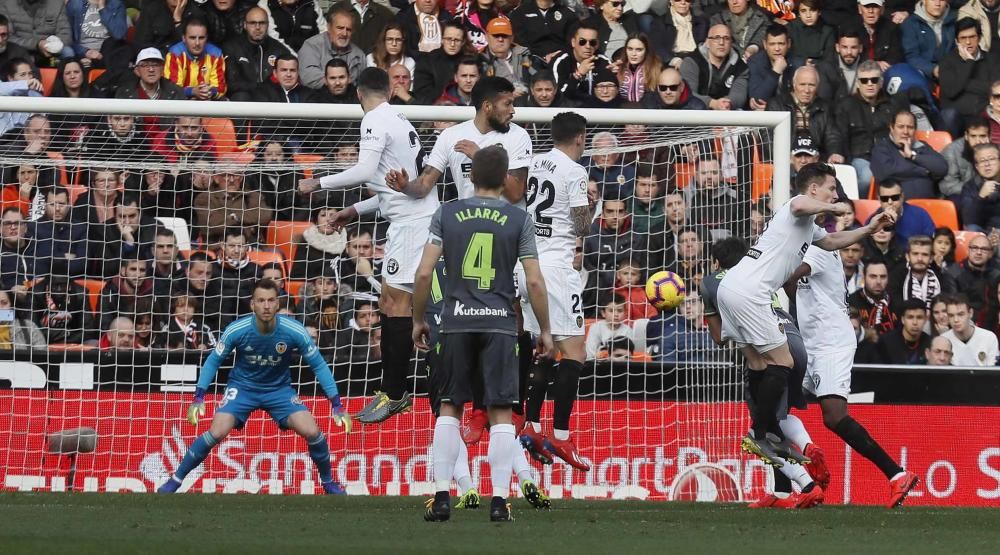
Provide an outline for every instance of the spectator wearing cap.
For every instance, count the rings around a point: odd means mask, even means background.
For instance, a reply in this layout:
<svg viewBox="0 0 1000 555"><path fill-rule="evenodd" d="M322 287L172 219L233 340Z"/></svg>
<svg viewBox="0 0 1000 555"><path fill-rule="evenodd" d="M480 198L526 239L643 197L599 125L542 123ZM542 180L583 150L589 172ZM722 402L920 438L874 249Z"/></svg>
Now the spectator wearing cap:
<svg viewBox="0 0 1000 555"><path fill-rule="evenodd" d="M943 157L929 146L914 138L916 119L913 113L906 109L896 111L891 121L888 136L875 142L871 156L871 169L876 181L881 182L887 179L897 180L908 198L938 198L937 182L947 174L947 163Z"/></svg>
<svg viewBox="0 0 1000 555"><path fill-rule="evenodd" d="M125 4L120 0L68 0L65 7L71 33L70 47L83 64L90 66L104 66L103 53L106 41L108 50L125 39L128 28Z"/></svg>
<svg viewBox="0 0 1000 555"><path fill-rule="evenodd" d="M118 87L115 96L116 98L135 99L171 100L183 100L185 96L184 91L172 81L164 77L164 57L157 48L149 47L141 50L136 57L133 70L134 78L126 77ZM147 117L146 124L150 123Z"/></svg>
<svg viewBox="0 0 1000 555"><path fill-rule="evenodd" d="M447 102L452 105L461 106L472 106L472 89L478 81L480 77L480 68L477 58L467 57L460 61L454 74L452 83L447 86L437 102Z"/></svg>
<svg viewBox="0 0 1000 555"><path fill-rule="evenodd" d="M616 74L606 67L595 72L593 93L591 98L585 103L585 107L596 108L617 108L621 107L623 100L619 93L619 82Z"/></svg>
<svg viewBox="0 0 1000 555"><path fill-rule="evenodd" d="M254 99L254 93L263 85L270 82L278 57L293 54L287 45L268 35L270 25L267 13L263 8L255 7L248 10L243 18L243 31L227 40L221 47L226 57L226 79L229 91L227 96L234 101L249 101Z"/></svg>
<svg viewBox="0 0 1000 555"><path fill-rule="evenodd" d="M875 142L887 136L893 114L908 107L908 98L904 95L889 95L883 87L883 74L878 63L871 60L865 60L859 64L853 93L840 101L836 106L836 121L840 128L844 144L844 152L857 173L860 198L867 198L872 177L871 164L871 153Z"/></svg>
<svg viewBox="0 0 1000 555"><path fill-rule="evenodd" d="M957 47L943 56L940 66L941 102L942 109L953 109L964 119L977 116L988 103L992 81L1000 76L1000 71L993 61L987 59L987 53L980 48L981 33L979 21L967 17L958 20L955 27Z"/></svg>
<svg viewBox="0 0 1000 555"><path fill-rule="evenodd" d="M342 0L332 5L330 10L340 10L350 13L353 19L353 42L367 54L371 53L374 49L376 40L384 27L395 19L395 14L388 7L373 0Z"/></svg>
<svg viewBox="0 0 1000 555"><path fill-rule="evenodd" d="M766 14L749 0L727 0L726 5L723 9L711 17L709 21L713 28L717 25L721 24L726 26L732 39L729 46L743 60L749 59L762 48L766 30L770 21ZM709 35L716 34L710 28Z"/></svg>
<svg viewBox="0 0 1000 555"><path fill-rule="evenodd" d="M682 78L679 71L671 67L667 67L660 71L656 92L647 94L643 98L641 107L651 109L682 109L703 110L708 108L702 100L693 94Z"/></svg>
<svg viewBox="0 0 1000 555"><path fill-rule="evenodd" d="M597 72L609 65L609 59L599 52L600 42L597 28L590 21L583 21L577 28L571 41L571 51L562 54L553 61L551 66L561 93L568 99L578 102L586 102L593 93L594 79Z"/></svg>
<svg viewBox="0 0 1000 555"><path fill-rule="evenodd" d="M905 62L914 67L927 79L939 80L939 64L947 53L955 48L955 33L957 17L957 10L950 8L948 0L919 0L913 12L901 25L900 30Z"/></svg>
<svg viewBox="0 0 1000 555"><path fill-rule="evenodd" d="M8 20L9 41L22 47L33 55L39 65L53 66L53 58L67 58L75 56L69 45L72 43L71 31L63 0L0 0L0 14L4 14Z"/></svg>
<svg viewBox="0 0 1000 555"><path fill-rule="evenodd" d="M877 62L884 73L892 65L903 62L903 53L899 36L899 27L891 17L883 17L884 11L884 0L858 0L858 11L860 18L860 25L862 45L862 60L871 60Z"/></svg>
<svg viewBox="0 0 1000 555"><path fill-rule="evenodd" d="M442 26L442 46L435 50L418 58L416 64L413 76L413 94L417 103L426 105L433 104L441 95L448 84L452 81L459 62L466 57L466 32L459 22L449 21Z"/></svg>
<svg viewBox="0 0 1000 555"><path fill-rule="evenodd" d="M701 236L716 240L731 236L745 237L749 232L749 221L748 204L723 180L720 161L716 155L707 153L700 156L697 161L694 182L684 189L685 201L690 213L690 224L696 228Z"/></svg>
<svg viewBox="0 0 1000 555"><path fill-rule="evenodd" d="M787 25L772 23L766 30L763 50L755 54L747 60L748 72L748 92L750 109L765 110L768 101L780 92L790 93L795 70L805 64L804 58L790 54L791 45Z"/></svg>
<svg viewBox="0 0 1000 555"><path fill-rule="evenodd" d="M171 47L166 55L164 76L182 88L186 98L196 100L224 100L227 90L225 67L226 63L221 48L207 41L207 25L204 21L194 18L186 21L183 26L182 40Z"/></svg>
<svg viewBox="0 0 1000 555"><path fill-rule="evenodd" d="M513 28L511 24L511 20L505 17L495 17L486 26L486 34L487 46L482 53L484 75L503 77L515 85L515 97L520 97L527 94L531 76L536 72L531 61L531 54L526 47L513 44Z"/></svg>
<svg viewBox="0 0 1000 555"><path fill-rule="evenodd" d="M807 134L813 138L823 160L829 163L844 163L843 146L841 131L834 119L833 111L826 101L818 97L819 74L813 66L805 65L796 70L794 74L791 94L781 94L772 101L768 102L767 111L784 111L792 113L793 127L796 133Z"/></svg>
<svg viewBox="0 0 1000 555"><path fill-rule="evenodd" d="M527 48L531 53L542 58L546 64L551 64L555 57L565 52L570 39L573 28L578 22L577 15L559 0L523 0L518 7L511 11L509 15L515 33L514 42Z"/></svg>
<svg viewBox="0 0 1000 555"><path fill-rule="evenodd" d="M732 47L733 35L727 25L718 23L711 26L706 41L693 53L682 62L680 69L681 75L693 94L713 110L741 110L747 102L748 84L748 69L740 54Z"/></svg>
<svg viewBox="0 0 1000 555"><path fill-rule="evenodd" d="M362 70L366 67L364 51L352 42L354 34L352 13L335 7L329 11L327 17L327 32L308 38L298 52L300 68L300 78L305 86L315 89L323 85L325 65L330 59L337 58L344 60L348 65L351 83L355 83Z"/></svg>
<svg viewBox="0 0 1000 555"><path fill-rule="evenodd" d="M799 134L793 143L791 153L791 166L790 179L793 181L799 170L811 163L815 163L820 161L820 153L811 137L807 134Z"/></svg>

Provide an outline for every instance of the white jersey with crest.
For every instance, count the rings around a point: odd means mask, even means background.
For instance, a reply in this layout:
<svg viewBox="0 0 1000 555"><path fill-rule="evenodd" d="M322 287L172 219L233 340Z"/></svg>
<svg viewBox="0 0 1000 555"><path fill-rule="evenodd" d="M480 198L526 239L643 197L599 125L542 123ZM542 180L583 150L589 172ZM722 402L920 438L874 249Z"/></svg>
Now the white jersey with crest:
<svg viewBox="0 0 1000 555"><path fill-rule="evenodd" d="M535 156L530 164L526 195L526 209L534 220L536 245L538 249L539 263L545 266L572 267L576 243L576 236L571 216L571 208L589 206L587 191L588 175L585 169L559 149L554 149L547 153Z"/></svg>
<svg viewBox="0 0 1000 555"><path fill-rule="evenodd" d="M385 176L391 170L405 169L408 175L419 175L425 154L416 131L408 119L388 103L383 103L365 114L360 124L359 151L371 150L379 155L378 166L373 181L366 183L367 187L379 197L379 209L383 217L391 223L411 222L431 218L439 205L438 195L433 192L420 199L415 199L405 194L393 190L386 185Z"/></svg>
<svg viewBox="0 0 1000 555"><path fill-rule="evenodd" d="M770 303L771 297L791 276L798 267L810 245L826 236L827 232L815 224L815 215L796 217L791 211L791 202L798 197L794 197L779 208L767 225L763 233L736 266L729 270L721 282L721 286L735 292L740 292L761 303Z"/></svg>
<svg viewBox="0 0 1000 555"><path fill-rule="evenodd" d="M513 170L528 167L532 156L532 142L526 131L518 125L511 123L507 134L492 130L484 134L480 133L472 119L443 130L437 139L426 164L443 173L449 168L456 187L459 199L471 198L474 194L474 186L471 180L471 159L464 154L455 150L455 146L459 141L468 140L483 148L499 144L506 150L509 158L508 169Z"/></svg>
<svg viewBox="0 0 1000 555"><path fill-rule="evenodd" d="M846 280L841 259L838 251L827 251L815 246L810 246L802 261L810 266L810 275L800 279L797 285L796 306L798 326L809 354L815 354L856 349L857 341L848 313Z"/></svg>

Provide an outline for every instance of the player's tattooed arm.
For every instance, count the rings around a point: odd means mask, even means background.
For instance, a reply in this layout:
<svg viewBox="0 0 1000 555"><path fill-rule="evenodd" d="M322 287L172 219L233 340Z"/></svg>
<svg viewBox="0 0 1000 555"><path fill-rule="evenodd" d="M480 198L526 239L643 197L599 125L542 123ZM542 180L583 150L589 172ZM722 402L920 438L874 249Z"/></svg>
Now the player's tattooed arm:
<svg viewBox="0 0 1000 555"><path fill-rule="evenodd" d="M574 232L577 237L584 238L589 234L592 218L591 210L589 206L584 206L580 207L572 207L570 210L570 216L573 223Z"/></svg>
<svg viewBox="0 0 1000 555"><path fill-rule="evenodd" d="M511 204L520 202L524 199L528 174L528 167L508 171L507 179L505 179L503 195Z"/></svg>

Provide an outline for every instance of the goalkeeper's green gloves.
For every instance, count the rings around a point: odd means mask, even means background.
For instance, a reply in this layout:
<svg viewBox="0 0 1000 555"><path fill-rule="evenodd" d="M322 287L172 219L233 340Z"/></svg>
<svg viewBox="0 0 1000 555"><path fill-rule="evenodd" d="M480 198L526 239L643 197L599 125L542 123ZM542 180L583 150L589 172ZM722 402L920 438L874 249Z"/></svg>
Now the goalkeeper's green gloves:
<svg viewBox="0 0 1000 555"><path fill-rule="evenodd" d="M194 400L187 410L187 421L193 426L198 426L199 418L206 415L205 409L204 396L205 392L199 388L195 392Z"/></svg>
<svg viewBox="0 0 1000 555"><path fill-rule="evenodd" d="M332 418L333 418L335 424L344 428L345 433L350 433L352 428L352 420L342 403L339 395L335 395L329 399L333 408Z"/></svg>

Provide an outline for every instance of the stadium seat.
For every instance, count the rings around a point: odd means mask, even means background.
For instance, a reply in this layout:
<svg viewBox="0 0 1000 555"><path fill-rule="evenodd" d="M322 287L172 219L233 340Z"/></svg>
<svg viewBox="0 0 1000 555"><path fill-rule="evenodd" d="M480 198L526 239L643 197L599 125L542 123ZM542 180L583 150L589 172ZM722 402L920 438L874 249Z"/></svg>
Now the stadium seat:
<svg viewBox="0 0 1000 555"><path fill-rule="evenodd" d="M652 357L648 352L642 351L637 350L632 353L631 360L633 362L648 362L652 361Z"/></svg>
<svg viewBox="0 0 1000 555"><path fill-rule="evenodd" d="M313 178L313 166L314 166L323 160L324 156L312 154L293 154L292 158L295 163L303 167L302 174L304 178Z"/></svg>
<svg viewBox="0 0 1000 555"><path fill-rule="evenodd" d="M203 118L202 123L205 130L212 138L216 142L219 153L233 152L238 150L238 144L234 125L232 120L227 118Z"/></svg>
<svg viewBox="0 0 1000 555"><path fill-rule="evenodd" d="M50 96L57 78L57 74L58 70L55 68L40 68L39 71L40 78L43 88L43 94L46 96Z"/></svg>
<svg viewBox="0 0 1000 555"><path fill-rule="evenodd" d="M869 183L869 190L868 199L873 200L878 200L877 189L877 181L873 175Z"/></svg>
<svg viewBox="0 0 1000 555"><path fill-rule="evenodd" d="M956 232L960 231L956 207L952 201L944 199L910 199L906 201L913 205L924 208L930 215L936 227L947 227Z"/></svg>
<svg viewBox="0 0 1000 555"><path fill-rule="evenodd" d="M915 134L916 139L927 144L937 152L941 152L946 146L952 142L952 136L946 131L916 131Z"/></svg>
<svg viewBox="0 0 1000 555"><path fill-rule="evenodd" d="M69 196L69 201L70 205L75 204L77 199L82 195L87 192L88 188L86 186L78 184L66 184L65 187Z"/></svg>
<svg viewBox="0 0 1000 555"><path fill-rule="evenodd" d="M299 299L299 295L303 286L304 286L306 282L301 280L287 280L287 291L290 297L294 300Z"/></svg>
<svg viewBox="0 0 1000 555"><path fill-rule="evenodd" d="M677 189L682 190L692 183L694 179L696 171L694 163L674 163L675 178L675 182Z"/></svg>
<svg viewBox="0 0 1000 555"><path fill-rule="evenodd" d="M974 231L966 231L964 230L955 232L956 240L956 247L955 258L956 262L962 262L968 257L968 245L975 236L984 235L980 232Z"/></svg>
<svg viewBox="0 0 1000 555"><path fill-rule="evenodd" d="M102 75L107 71L102 68L95 68L91 69L88 75L88 83L92 83L98 79Z"/></svg>
<svg viewBox="0 0 1000 555"><path fill-rule="evenodd" d="M270 223L267 229L266 238L266 244L282 252L286 260L290 262L295 260L296 244L301 237L303 232L311 226L312 222L304 222L276 220Z"/></svg>
<svg viewBox="0 0 1000 555"><path fill-rule="evenodd" d="M87 292L87 297L91 312L97 312L99 305L101 293L105 285L104 280L82 279L76 279L75 283L85 288Z"/></svg>
<svg viewBox="0 0 1000 555"><path fill-rule="evenodd" d="M767 195L771 192L773 181L774 166L770 163L759 162L754 164L752 179L751 194L751 199L756 200L763 196Z"/></svg>
<svg viewBox="0 0 1000 555"><path fill-rule="evenodd" d="M191 244L190 235L187 222L183 218L161 217L155 217L164 228L168 229L174 232L178 249L183 250L191 250Z"/></svg>
<svg viewBox="0 0 1000 555"><path fill-rule="evenodd" d="M247 255L250 261L261 266L264 266L270 263L276 263L280 265L284 274L287 276L287 272L282 254L278 252L266 251L249 251Z"/></svg>
<svg viewBox="0 0 1000 555"><path fill-rule="evenodd" d="M855 215L857 221L863 226L871 216L880 209L881 206L879 200L870 200L863 199L854 201Z"/></svg>
<svg viewBox="0 0 1000 555"><path fill-rule="evenodd" d="M837 175L837 178L849 199L859 199L859 192L857 174L854 167L848 164L830 164L834 169Z"/></svg>

